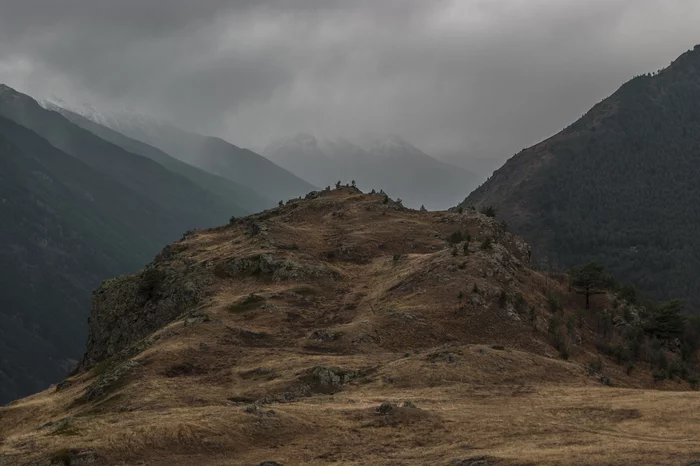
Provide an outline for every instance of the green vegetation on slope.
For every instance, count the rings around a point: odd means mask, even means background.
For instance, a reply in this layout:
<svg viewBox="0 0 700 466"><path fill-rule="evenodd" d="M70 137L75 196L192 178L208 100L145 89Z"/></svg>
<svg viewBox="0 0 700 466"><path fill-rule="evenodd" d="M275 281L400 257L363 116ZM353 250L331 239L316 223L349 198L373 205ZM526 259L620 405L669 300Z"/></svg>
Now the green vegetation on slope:
<svg viewBox="0 0 700 466"><path fill-rule="evenodd" d="M594 259L606 265L612 274L624 281L633 283L655 299L683 298L690 312L700 312L700 288L696 285L700 272L700 102L700 47L696 47L658 74L637 77L620 88L614 95L597 105L581 119L557 135L513 157L484 184L467 198L462 205L493 205L513 230L531 243L539 260L546 256L562 269Z"/></svg>
<svg viewBox="0 0 700 466"><path fill-rule="evenodd" d="M34 133L0 116L0 260L0 403L42 389L65 374L70 368L70 362L82 355L92 290L105 278L137 269L149 260L170 233L161 226L175 225L176 219L149 200L57 149Z"/></svg>

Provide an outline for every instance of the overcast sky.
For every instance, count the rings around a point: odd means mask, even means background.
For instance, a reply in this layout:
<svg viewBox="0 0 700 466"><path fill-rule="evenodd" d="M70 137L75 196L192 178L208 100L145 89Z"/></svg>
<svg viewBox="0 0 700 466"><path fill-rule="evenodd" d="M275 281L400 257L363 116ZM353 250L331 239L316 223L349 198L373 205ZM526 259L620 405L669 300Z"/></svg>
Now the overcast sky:
<svg viewBox="0 0 700 466"><path fill-rule="evenodd" d="M634 75L657 70L700 41L700 0L169 0L0 0L0 81L38 98L58 96L69 102L92 102L99 107L132 109L168 119L190 129L227 138L235 144L259 149L274 137L302 131L322 136L351 135L365 132L398 134L433 155L504 158L562 129Z"/></svg>

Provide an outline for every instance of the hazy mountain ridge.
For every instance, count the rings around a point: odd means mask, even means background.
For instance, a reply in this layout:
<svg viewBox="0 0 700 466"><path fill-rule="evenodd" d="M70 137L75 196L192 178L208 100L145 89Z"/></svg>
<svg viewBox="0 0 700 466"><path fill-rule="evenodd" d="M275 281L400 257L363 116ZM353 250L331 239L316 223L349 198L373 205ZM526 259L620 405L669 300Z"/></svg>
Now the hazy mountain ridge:
<svg viewBox="0 0 700 466"><path fill-rule="evenodd" d="M467 191L476 185L476 176L468 171L445 163L431 157L398 136L374 137L352 141L345 139L317 139L313 135L303 134L282 138L270 144L263 152L266 157L302 177L322 186L331 185L337 181L349 182L354 179L363 190L382 189L394 197L399 197L409 206L417 208L422 205L434 210L453 205Z"/></svg>
<svg viewBox="0 0 700 466"><path fill-rule="evenodd" d="M0 114L34 131L53 145L66 153L75 157L133 190L142 194L158 204L163 209L172 212L175 218L179 218L176 231L184 231L192 228L209 226L223 222L232 215L245 213L240 209L231 213L230 206L224 205L212 194L185 177L169 170L149 158L129 152L122 148L105 140L73 123L57 112L46 110L30 97L7 88L0 98ZM169 235L178 235L171 230Z"/></svg>
<svg viewBox="0 0 700 466"><path fill-rule="evenodd" d="M698 226L700 189L697 180L700 175L700 46L681 56L661 72L637 77L625 84L613 95L596 105L579 120L558 134L514 156L485 183L466 198L462 205L493 205L501 218L532 244L540 260L546 256L559 267L568 267L594 258L608 265L616 276L633 283L656 298L685 297L690 310L700 313L700 290L696 283L700 270L700 230Z"/></svg>
<svg viewBox="0 0 700 466"><path fill-rule="evenodd" d="M101 125L112 129L129 137L153 146L182 161L218 176L223 177L255 191L260 197L271 200L265 207L270 207L279 200L284 200L304 194L315 188L311 184L280 167L264 157L250 150L238 147L220 138L201 135L184 130L170 123L133 112L101 112L89 106L67 106L68 110L81 115Z"/></svg>
<svg viewBox="0 0 700 466"><path fill-rule="evenodd" d="M151 159L172 171L188 178L216 196L218 202L225 203L230 212L239 214L243 211L254 212L270 207L272 200L264 197L251 189L224 178L217 176L170 156L161 150L135 139L130 138L110 128L62 107L51 101L43 101L41 105L50 110L55 111L61 114L73 123L93 133L99 137L123 148L128 151Z"/></svg>

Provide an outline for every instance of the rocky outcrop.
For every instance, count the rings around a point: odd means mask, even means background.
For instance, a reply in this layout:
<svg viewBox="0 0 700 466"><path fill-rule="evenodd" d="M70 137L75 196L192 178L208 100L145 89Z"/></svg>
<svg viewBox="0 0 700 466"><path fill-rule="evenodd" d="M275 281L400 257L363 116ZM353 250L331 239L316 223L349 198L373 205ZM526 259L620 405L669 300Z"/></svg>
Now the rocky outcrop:
<svg viewBox="0 0 700 466"><path fill-rule="evenodd" d="M257 275L268 278L275 282L288 281L296 281L314 278L324 278L336 280L340 277L340 273L332 267L317 263L311 263L290 259L277 259L268 254L258 254L246 257L232 259L218 265L216 271L219 276L226 276L232 278L238 278L246 276Z"/></svg>
<svg viewBox="0 0 700 466"><path fill-rule="evenodd" d="M165 261L161 257L139 274L120 277L106 281L102 285L93 295L93 303L91 315L89 319L89 331L86 352L79 368L83 370L106 359L117 355L189 310L201 300L210 281L197 269L179 262Z"/></svg>

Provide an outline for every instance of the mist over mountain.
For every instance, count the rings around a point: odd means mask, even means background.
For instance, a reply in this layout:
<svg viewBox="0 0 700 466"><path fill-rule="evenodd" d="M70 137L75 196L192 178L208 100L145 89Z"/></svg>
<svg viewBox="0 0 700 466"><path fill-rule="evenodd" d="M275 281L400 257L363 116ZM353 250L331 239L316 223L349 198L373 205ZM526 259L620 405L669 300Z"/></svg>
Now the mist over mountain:
<svg viewBox="0 0 700 466"><path fill-rule="evenodd" d="M314 186L271 162L264 157L250 150L238 147L220 138L205 136L184 130L170 123L133 112L101 112L89 106L80 106L67 109L100 125L111 129L131 138L153 146L183 162L232 181L256 192L259 197L277 201L299 196L313 190ZM274 205L271 200L266 207ZM260 204L259 198L253 205Z"/></svg>
<svg viewBox="0 0 700 466"><path fill-rule="evenodd" d="M230 212L240 211L241 207L250 212L257 212L273 205L273 201L252 189L234 182L230 180L210 173L181 161L152 146L135 139L130 138L120 133L93 121L79 114L66 109L53 102L45 101L41 103L45 108L58 112L73 123L91 132L105 140L121 147L129 152L147 157L176 173L185 176L216 196L218 202L227 203Z"/></svg>
<svg viewBox="0 0 700 466"><path fill-rule="evenodd" d="M467 197L462 206L494 206L498 218L507 221L511 228L530 242L538 259L547 260L562 269L593 259L607 265L616 276L639 286L642 290L659 299L684 298L689 309L700 313L700 289L697 282L700 270L700 183L700 46L696 46L659 72L639 76L626 83L615 93L595 106L580 119L556 135L515 155L486 182Z"/></svg>
<svg viewBox="0 0 700 466"><path fill-rule="evenodd" d="M300 133L271 143L263 152L264 156L299 176L319 186L332 185L339 180L345 183L355 180L358 186L365 191L383 190L394 197L400 197L407 206L417 208L423 205L429 209L436 210L448 208L465 192L475 187L478 179L476 175L464 169L447 164L431 157L398 136L377 137L371 136L355 141L341 138L335 139L318 139L312 135Z"/></svg>

